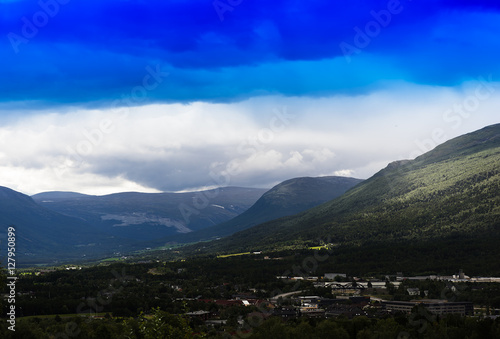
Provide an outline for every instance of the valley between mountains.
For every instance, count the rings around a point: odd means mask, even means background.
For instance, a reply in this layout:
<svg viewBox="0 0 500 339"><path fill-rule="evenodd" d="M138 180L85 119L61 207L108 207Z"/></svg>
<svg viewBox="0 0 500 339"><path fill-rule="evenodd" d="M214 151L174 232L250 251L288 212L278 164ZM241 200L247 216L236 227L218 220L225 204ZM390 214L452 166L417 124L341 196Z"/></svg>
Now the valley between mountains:
<svg viewBox="0 0 500 339"><path fill-rule="evenodd" d="M30 197L6 188L0 188L0 224L15 225L18 231L19 262L27 265L126 256L138 251L150 250L142 257L171 256L173 252L164 250L189 244L175 251L176 256L218 255L251 251L272 251L328 245L356 252L358 257L366 257L368 250L379 255L379 261L393 262L396 249L406 249L397 255L401 264L410 260L416 254L444 259L438 266L455 258L471 266L492 272L500 272L499 262L487 260L497 255L500 236L500 123L451 140L412 160L395 161L367 180L339 177L293 178L270 189L226 187L204 192L147 194L131 192L100 196L92 196L69 192L46 192ZM203 196L208 203L201 204Z"/></svg>

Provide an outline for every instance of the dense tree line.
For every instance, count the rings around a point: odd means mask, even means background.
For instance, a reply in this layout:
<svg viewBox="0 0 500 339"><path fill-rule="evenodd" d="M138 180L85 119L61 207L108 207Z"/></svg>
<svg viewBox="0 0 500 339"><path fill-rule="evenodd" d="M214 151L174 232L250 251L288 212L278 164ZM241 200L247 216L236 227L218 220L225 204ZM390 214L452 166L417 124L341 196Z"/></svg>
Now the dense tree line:
<svg viewBox="0 0 500 339"><path fill-rule="evenodd" d="M247 293L262 299L276 294L302 289L314 291L311 281L289 282L275 278L282 275L297 276L314 276L321 277L328 272L340 272L355 276L375 276L381 279L399 269L406 274L416 273L425 274L451 274L457 272L456 262L441 266L442 271L425 271L425 264L413 265L403 259L401 265L395 265L389 269L382 263L377 263L376 258L383 254L382 250L374 251L369 247L356 250L352 248L328 252L305 250L273 253L271 259L265 260L265 254L223 258L202 257L184 261L166 262L154 262L146 264L117 264L90 267L79 270L59 270L38 275L29 272L19 276L16 287L20 316L37 316L49 314L98 313L106 312L118 316L136 316L142 311L146 311L156 307L174 314L182 313L185 302L190 310L206 310L212 306L206 303L200 303L197 299L231 299L234 294ZM405 281L393 294L396 299L402 300L407 299L406 288L417 287L423 292L427 289L429 298L452 298L457 301L470 301L479 305L488 305L493 308L500 308L500 297L499 284L480 284L464 283L451 285L441 281ZM452 288L459 291L451 293ZM406 250L412 252L410 246ZM429 249L430 256L434 253Z"/></svg>
<svg viewBox="0 0 500 339"><path fill-rule="evenodd" d="M248 320L242 328L230 325L217 328L201 327L188 318L153 309L150 316L139 315L138 317L125 319L106 317L102 319L86 319L79 317L26 318L19 321L15 332L8 331L4 326L0 330L0 338L46 339L55 337L114 339L157 339L170 338L174 339L191 338L249 338L253 339L284 338L315 338L319 339L332 338L340 339L403 338L471 339L489 339L500 338L500 319L494 320L487 318L462 317L457 315L437 316L423 313L416 309L408 316L402 314L381 319L370 319L363 316L350 320L342 317L329 319L313 319L305 318L286 321L277 317L272 317L259 321Z"/></svg>
<svg viewBox="0 0 500 339"><path fill-rule="evenodd" d="M404 248L400 243L424 247L430 247L439 263L451 262L454 255L458 260L470 263L471 272L475 263L481 263L480 274L497 274L500 270L497 260L492 259L499 254L496 244L500 241L500 197L498 193L500 186L500 173L498 169L499 150L495 147L467 156L458 156L443 162L436 163L420 160L394 168L387 168L339 198L295 216L278 219L252 228L216 242L194 246L191 250L211 253L253 250L274 250L282 248L303 248L308 242L320 239L333 243L338 246L372 246L376 244L382 249L395 247ZM430 256L408 255L402 251L395 255L409 261L413 257L416 262L432 264L435 260L427 260ZM473 247L473 256L460 246ZM386 254L378 261L391 260L391 255ZM477 256L484 256L486 260L477 260Z"/></svg>
<svg viewBox="0 0 500 339"><path fill-rule="evenodd" d="M29 271L19 272L16 288L18 295L16 301L18 321L16 334L18 338L48 338L47 334L58 333L77 323L81 338L147 338L148 326L169 329L175 325L191 336L197 333L216 338L223 333L242 331L237 320L250 319L252 312L262 312L257 306L245 307L240 305L224 306L214 302L218 299L231 299L240 294L251 295L263 299L279 293L302 290L327 297L334 297L329 289L315 289L310 281L286 282L275 277L283 275L304 276L308 275L319 276L329 272L345 272L352 275L363 269L383 280L385 273L395 273L385 270L384 266L372 266L369 251L351 248L339 250L286 250L269 254L271 258L265 259L266 253L224 258L202 256L183 261L179 260L170 262L154 261L149 263L131 264L119 263L86 267L80 270L68 270L62 269L37 275ZM261 338L265 331L280 332L285 339L306 332L312 337L323 337L325 330L347 338L366 338L377 337L378 333L407 332L411 334L412 324L419 321L405 316L383 319L348 320L340 318L333 320L296 320L284 323L279 319L267 319L267 313L257 327L250 320L243 328L250 337ZM406 292L407 287L415 287L429 291L429 297L471 302L495 308L499 305L499 284L454 284L459 293L450 294L451 288L447 282L428 280L424 281L404 281L399 288L388 289L394 299L403 300L410 298ZM227 320L227 324L209 328L200 320L182 316L188 312L206 310L220 319ZM499 324L486 320L460 320L457 328L467 327L470 333L486 327L485 333L496 333ZM436 323L432 320L432 331L451 337L452 330L449 321L441 319ZM428 273L449 274L454 271L424 272ZM357 267L351 262L366 262ZM358 330L353 330L356 325L365 324ZM8 337L9 332L4 332L0 337ZM97 315L102 318L92 319L88 317ZM7 314L4 302L2 314ZM162 320L151 322L155 317Z"/></svg>

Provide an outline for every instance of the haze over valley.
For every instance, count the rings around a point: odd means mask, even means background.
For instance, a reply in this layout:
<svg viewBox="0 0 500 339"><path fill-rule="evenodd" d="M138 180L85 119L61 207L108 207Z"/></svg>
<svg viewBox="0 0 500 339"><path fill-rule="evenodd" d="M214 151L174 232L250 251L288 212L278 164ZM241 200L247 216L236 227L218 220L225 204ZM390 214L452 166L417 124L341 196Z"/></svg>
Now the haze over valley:
<svg viewBox="0 0 500 339"><path fill-rule="evenodd" d="M343 338L500 338L500 61L500 2L486 0L280 1L246 0L120 1L0 0L0 187L0 338L125 338L134 339L179 338Z"/></svg>

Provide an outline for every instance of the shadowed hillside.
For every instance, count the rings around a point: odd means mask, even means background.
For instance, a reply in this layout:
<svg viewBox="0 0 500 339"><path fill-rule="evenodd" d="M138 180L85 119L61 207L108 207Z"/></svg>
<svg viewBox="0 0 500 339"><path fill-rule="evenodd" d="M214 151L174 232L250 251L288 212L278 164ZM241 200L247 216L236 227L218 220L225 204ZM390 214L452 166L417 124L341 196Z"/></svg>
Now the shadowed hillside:
<svg viewBox="0 0 500 339"><path fill-rule="evenodd" d="M439 251L439 241L464 241L471 244L479 244L484 251L492 250L498 253L498 243L500 236L500 123L451 140L412 161L395 162L338 198L295 216L287 217L256 226L214 243L205 245L204 251L227 252L251 249L279 248L317 243L319 238L326 240L334 246L344 245L359 246L363 244L378 244L385 247L392 243L411 241L415 243L436 242ZM459 251L456 257L467 255Z"/></svg>
<svg viewBox="0 0 500 339"><path fill-rule="evenodd" d="M247 229L264 222L296 214L335 198L341 195L354 186L363 181L360 179L331 176L314 178L310 177L295 178L283 182L277 185L267 192L250 208L240 215L228 221L212 227L196 232L176 237L176 240L183 242L191 242L230 235L236 232Z"/></svg>

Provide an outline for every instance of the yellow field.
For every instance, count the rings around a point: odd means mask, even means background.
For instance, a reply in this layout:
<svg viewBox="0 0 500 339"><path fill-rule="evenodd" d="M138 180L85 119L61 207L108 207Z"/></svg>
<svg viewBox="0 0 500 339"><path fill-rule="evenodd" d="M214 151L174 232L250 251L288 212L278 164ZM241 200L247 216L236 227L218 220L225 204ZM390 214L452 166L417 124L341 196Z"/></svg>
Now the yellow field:
<svg viewBox="0 0 500 339"><path fill-rule="evenodd" d="M309 247L308 249L312 250L316 250L327 249L329 248L328 245L325 245L321 246Z"/></svg>
<svg viewBox="0 0 500 339"><path fill-rule="evenodd" d="M217 258L224 258L236 256L247 255L252 253L250 252L245 252L243 253L237 253L233 254L221 255L217 256Z"/></svg>

